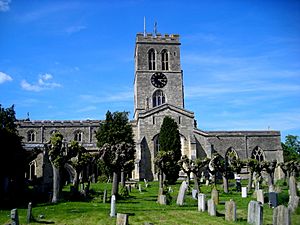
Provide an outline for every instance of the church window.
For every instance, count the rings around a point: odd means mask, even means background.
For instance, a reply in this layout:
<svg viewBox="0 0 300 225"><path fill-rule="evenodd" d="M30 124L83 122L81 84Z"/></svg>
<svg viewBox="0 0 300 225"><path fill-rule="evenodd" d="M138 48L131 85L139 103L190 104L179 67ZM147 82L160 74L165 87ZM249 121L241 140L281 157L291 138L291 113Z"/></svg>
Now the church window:
<svg viewBox="0 0 300 225"><path fill-rule="evenodd" d="M162 70L169 70L168 58L168 54L167 50L163 50L161 54L162 64Z"/></svg>
<svg viewBox="0 0 300 225"><path fill-rule="evenodd" d="M227 150L227 151L225 155L225 159L229 164L233 161L237 160L238 158L238 156L235 150L231 147Z"/></svg>
<svg viewBox="0 0 300 225"><path fill-rule="evenodd" d="M78 142L82 142L83 138L83 133L80 131L76 131L74 134L74 140Z"/></svg>
<svg viewBox="0 0 300 225"><path fill-rule="evenodd" d="M148 52L148 58L149 70L155 70L156 65L155 64L156 60L155 62L155 53L154 49L150 49Z"/></svg>
<svg viewBox="0 0 300 225"><path fill-rule="evenodd" d="M155 107L165 103L165 98L164 94L162 90L156 90L153 95L153 107Z"/></svg>
<svg viewBox="0 0 300 225"><path fill-rule="evenodd" d="M27 141L30 142L35 142L36 140L36 135L35 131L32 130L28 132L27 135Z"/></svg>
<svg viewBox="0 0 300 225"><path fill-rule="evenodd" d="M263 150L258 147L254 147L256 148L253 150L251 158L254 159L255 159L260 162L264 161L264 155Z"/></svg>

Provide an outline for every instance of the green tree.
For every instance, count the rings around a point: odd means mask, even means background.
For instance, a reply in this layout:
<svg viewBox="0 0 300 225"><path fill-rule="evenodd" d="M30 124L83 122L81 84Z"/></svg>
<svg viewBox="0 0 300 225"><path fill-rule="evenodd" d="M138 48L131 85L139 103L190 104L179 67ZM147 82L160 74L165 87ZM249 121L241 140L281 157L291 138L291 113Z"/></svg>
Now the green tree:
<svg viewBox="0 0 300 225"><path fill-rule="evenodd" d="M181 147L180 136L177 123L170 117L166 116L163 121L160 131L159 136L159 150L156 158L159 163L157 163L159 169L162 177L164 173L165 174L167 182L171 184L175 183L179 176L180 166L177 164L181 157Z"/></svg>
<svg viewBox="0 0 300 225"><path fill-rule="evenodd" d="M68 148L68 152L71 166L75 169L75 177L73 182L74 186L74 191L76 195L78 193L79 185L79 176L80 174L87 165L91 164L93 157L87 150L76 141L72 141L69 146Z"/></svg>
<svg viewBox="0 0 300 225"><path fill-rule="evenodd" d="M300 142L298 138L298 136L291 135L287 135L285 138L285 143L281 143L282 145L284 161L286 162L294 160L300 160Z"/></svg>
<svg viewBox="0 0 300 225"><path fill-rule="evenodd" d="M0 105L0 155L1 153L0 162L0 202L7 205L7 203L4 199L11 203L15 203L15 200L22 199L18 197L23 193L24 187L25 162L26 157L26 153L22 146L22 138L18 134L17 130L15 113L14 106L8 108L4 108Z"/></svg>
<svg viewBox="0 0 300 225"><path fill-rule="evenodd" d="M53 176L53 185L52 198L51 203L56 203L60 200L61 196L61 192L62 188L61 183L61 178L62 168L63 168L66 161L65 154L67 151L65 144L63 142L63 135L57 132L51 136L50 141L49 143L45 145L45 148L49 156L49 160L50 160L52 166Z"/></svg>
<svg viewBox="0 0 300 225"><path fill-rule="evenodd" d="M134 163L134 158L135 152L133 134L132 127L128 120L128 112L117 112L111 113L109 110L106 114L106 120L102 123L100 125L99 129L96 133L97 145L100 149L99 153L100 155L100 159L104 162L105 166L113 175L113 181L112 194L117 195L118 191L119 175L123 178L122 184L124 184L126 175L132 171Z"/></svg>

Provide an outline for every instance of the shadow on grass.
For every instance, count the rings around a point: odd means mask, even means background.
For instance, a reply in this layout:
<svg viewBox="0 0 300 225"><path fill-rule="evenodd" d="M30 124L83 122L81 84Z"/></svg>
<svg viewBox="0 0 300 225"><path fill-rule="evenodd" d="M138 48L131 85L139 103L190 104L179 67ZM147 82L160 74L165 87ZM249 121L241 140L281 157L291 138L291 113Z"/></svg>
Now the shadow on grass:
<svg viewBox="0 0 300 225"><path fill-rule="evenodd" d="M43 220L38 220L34 219L32 222L43 224L53 224L56 222Z"/></svg>

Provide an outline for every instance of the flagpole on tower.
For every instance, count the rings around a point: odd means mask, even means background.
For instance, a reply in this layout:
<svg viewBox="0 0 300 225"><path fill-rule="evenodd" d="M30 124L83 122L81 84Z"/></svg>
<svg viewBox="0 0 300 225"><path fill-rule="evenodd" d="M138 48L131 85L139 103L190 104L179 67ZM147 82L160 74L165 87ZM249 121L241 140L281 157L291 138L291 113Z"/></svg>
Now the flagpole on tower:
<svg viewBox="0 0 300 225"><path fill-rule="evenodd" d="M146 19L144 15L144 37L146 37Z"/></svg>

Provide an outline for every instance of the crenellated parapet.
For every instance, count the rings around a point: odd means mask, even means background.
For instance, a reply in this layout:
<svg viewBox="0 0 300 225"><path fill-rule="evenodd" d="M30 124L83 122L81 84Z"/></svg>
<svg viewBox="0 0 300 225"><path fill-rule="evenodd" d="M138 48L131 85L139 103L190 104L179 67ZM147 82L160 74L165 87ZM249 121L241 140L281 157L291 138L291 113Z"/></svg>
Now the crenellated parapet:
<svg viewBox="0 0 300 225"><path fill-rule="evenodd" d="M138 33L136 36L136 43L156 43L173 44L180 44L180 40L179 39L180 35L176 34L163 34L163 35L159 33L156 34L148 33L145 35L142 33Z"/></svg>

